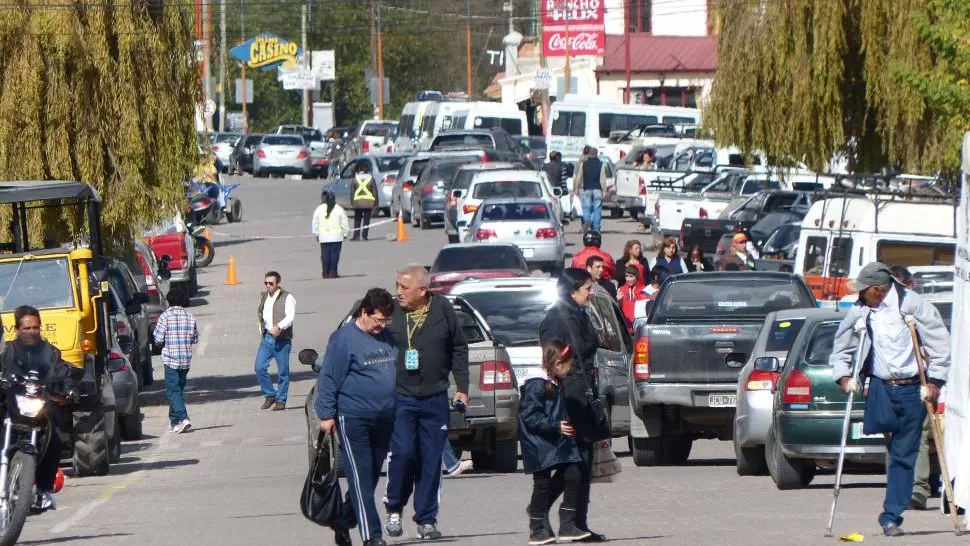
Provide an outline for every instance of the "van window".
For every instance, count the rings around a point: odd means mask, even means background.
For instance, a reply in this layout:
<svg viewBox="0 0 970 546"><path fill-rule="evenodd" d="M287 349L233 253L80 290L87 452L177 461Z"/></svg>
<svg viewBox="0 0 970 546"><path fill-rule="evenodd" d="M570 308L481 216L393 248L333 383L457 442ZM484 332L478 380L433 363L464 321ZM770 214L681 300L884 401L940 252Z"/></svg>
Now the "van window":
<svg viewBox="0 0 970 546"><path fill-rule="evenodd" d="M853 243L851 237L833 237L832 242L832 248L829 260L828 277L847 277L851 268Z"/></svg>
<svg viewBox="0 0 970 546"><path fill-rule="evenodd" d="M488 117L477 116L474 121L474 129L484 129L501 128L511 135L522 135L521 120L514 118Z"/></svg>
<svg viewBox="0 0 970 546"><path fill-rule="evenodd" d="M599 134L600 138L608 138L611 132L620 131L628 131L640 125L653 125L658 123L657 116L605 113L601 113L599 116Z"/></svg>
<svg viewBox="0 0 970 546"><path fill-rule="evenodd" d="M877 260L886 264L910 266L943 265L954 265L954 259L955 245L943 243L925 243L883 240L877 243Z"/></svg>
<svg viewBox="0 0 970 546"><path fill-rule="evenodd" d="M422 121L420 132L423 134L426 133L429 135L433 135L436 117L432 116L425 116Z"/></svg>
<svg viewBox="0 0 970 546"><path fill-rule="evenodd" d="M553 122L551 130L551 134L555 136L565 136L584 137L586 132L586 112L575 112L559 111Z"/></svg>
<svg viewBox="0 0 970 546"><path fill-rule="evenodd" d="M827 246L827 237L823 236L807 237L805 252L805 260L803 264L802 263L804 275L811 276L819 276L823 274L824 266L825 253Z"/></svg>

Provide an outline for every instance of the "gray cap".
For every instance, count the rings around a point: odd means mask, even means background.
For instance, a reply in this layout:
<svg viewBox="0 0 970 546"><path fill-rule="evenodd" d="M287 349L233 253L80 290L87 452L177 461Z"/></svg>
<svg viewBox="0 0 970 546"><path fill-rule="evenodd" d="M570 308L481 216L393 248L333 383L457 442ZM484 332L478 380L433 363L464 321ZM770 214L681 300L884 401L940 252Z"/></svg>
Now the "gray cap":
<svg viewBox="0 0 970 546"><path fill-rule="evenodd" d="M872 286L881 286L890 283L895 279L892 270L884 264L879 262L871 262L864 267L860 272L857 278L849 283L850 289L856 292L860 292Z"/></svg>

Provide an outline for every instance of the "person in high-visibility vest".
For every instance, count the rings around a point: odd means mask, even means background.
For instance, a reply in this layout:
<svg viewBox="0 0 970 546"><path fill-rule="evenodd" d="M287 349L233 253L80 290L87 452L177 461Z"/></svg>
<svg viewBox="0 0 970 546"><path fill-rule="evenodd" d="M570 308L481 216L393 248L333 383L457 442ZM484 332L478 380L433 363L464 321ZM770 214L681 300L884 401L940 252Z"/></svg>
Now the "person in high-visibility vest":
<svg viewBox="0 0 970 546"><path fill-rule="evenodd" d="M354 209L354 232L351 240L368 240L368 230L373 210L377 204L377 188L376 183L371 173L370 161L364 160L358 162L354 179L351 202Z"/></svg>
<svg viewBox="0 0 970 546"><path fill-rule="evenodd" d="M314 211L312 221L312 233L317 237L320 244L322 269L321 278L338 278L338 265L343 241L350 233L349 221L343 208L336 204L336 197L331 191L323 191L321 197L321 204Z"/></svg>

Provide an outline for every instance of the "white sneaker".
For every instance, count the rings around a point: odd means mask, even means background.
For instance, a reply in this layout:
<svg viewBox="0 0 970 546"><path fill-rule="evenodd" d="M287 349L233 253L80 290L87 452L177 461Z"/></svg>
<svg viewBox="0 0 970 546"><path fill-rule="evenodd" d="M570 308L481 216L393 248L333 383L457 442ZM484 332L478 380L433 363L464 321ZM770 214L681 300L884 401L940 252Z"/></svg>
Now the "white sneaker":
<svg viewBox="0 0 970 546"><path fill-rule="evenodd" d="M188 419L184 419L180 424L181 428L180 433L182 433L187 432L192 426L192 422Z"/></svg>
<svg viewBox="0 0 970 546"><path fill-rule="evenodd" d="M457 468L453 471L449 473L446 473L446 477L454 477L462 474L473 469L473 462L470 460L464 460L459 463Z"/></svg>

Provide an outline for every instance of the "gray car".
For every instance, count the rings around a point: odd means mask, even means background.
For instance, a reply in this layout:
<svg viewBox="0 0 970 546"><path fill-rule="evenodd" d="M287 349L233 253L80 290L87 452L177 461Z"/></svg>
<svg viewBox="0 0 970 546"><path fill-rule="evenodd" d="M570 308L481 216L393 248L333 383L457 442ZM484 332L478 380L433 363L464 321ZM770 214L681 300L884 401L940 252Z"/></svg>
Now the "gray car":
<svg viewBox="0 0 970 546"><path fill-rule="evenodd" d="M152 351L149 339L153 332L150 326L150 317L145 305L150 299L147 293L140 291L133 274L125 262L107 257L107 280L110 284L111 292L117 296L115 303L117 310L126 314L130 321L132 346L130 359L138 375L139 387L143 386L145 377L152 377Z"/></svg>
<svg viewBox="0 0 970 546"><path fill-rule="evenodd" d="M352 191L354 184L355 174L360 163L365 162L370 165L370 171L378 188L377 203L378 213L390 214L391 197L397 174L408 156L401 154L367 154L356 157L343 166L337 178L325 184L323 188L335 194L337 204L348 210L352 210Z"/></svg>
<svg viewBox="0 0 970 546"><path fill-rule="evenodd" d="M463 165L481 162L481 156L470 154L455 156L435 157L430 160L419 176L413 189L410 201L412 225L424 229L430 228L432 224L444 221L444 214L445 202L450 196L449 185L456 171Z"/></svg>
<svg viewBox="0 0 970 546"><path fill-rule="evenodd" d="M271 174L298 174L309 178L312 172L312 162L310 149L300 135L270 134L262 138L253 155L253 177L264 177Z"/></svg>
<svg viewBox="0 0 970 546"><path fill-rule="evenodd" d="M555 275L563 268L565 256L565 233L554 209L548 201L536 198L511 199L488 199L481 204L469 223L465 242L485 244L496 243L513 243L519 248L528 264L533 267L541 268Z"/></svg>
<svg viewBox="0 0 970 546"><path fill-rule="evenodd" d="M746 363L739 374L733 440L738 475L761 475L767 472L764 447L765 439L772 422L774 391L781 371L757 370L754 363L760 357L775 357L780 363L785 361L808 315L814 311L809 309L794 309L769 313Z"/></svg>
<svg viewBox="0 0 970 546"><path fill-rule="evenodd" d="M115 410L120 428L120 438L125 441L136 441L142 439L142 426L139 393L138 377L128 358L124 355L116 336L113 336L113 345L106 364L106 369L110 373L115 397Z"/></svg>

